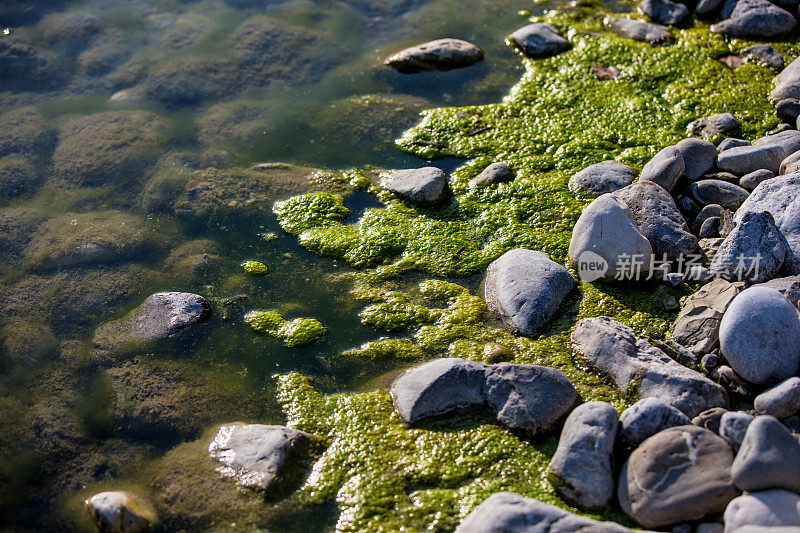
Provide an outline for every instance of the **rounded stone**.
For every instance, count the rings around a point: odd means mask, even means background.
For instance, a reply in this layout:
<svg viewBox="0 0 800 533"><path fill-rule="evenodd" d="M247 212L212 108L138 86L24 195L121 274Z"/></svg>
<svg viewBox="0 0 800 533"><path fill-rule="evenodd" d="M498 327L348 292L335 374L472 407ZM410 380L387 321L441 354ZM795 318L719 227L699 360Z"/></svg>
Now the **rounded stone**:
<svg viewBox="0 0 800 533"><path fill-rule="evenodd" d="M126 492L107 491L96 494L86 501L87 510L98 530L103 533L139 533L148 530L155 521L154 514L132 495Z"/></svg>

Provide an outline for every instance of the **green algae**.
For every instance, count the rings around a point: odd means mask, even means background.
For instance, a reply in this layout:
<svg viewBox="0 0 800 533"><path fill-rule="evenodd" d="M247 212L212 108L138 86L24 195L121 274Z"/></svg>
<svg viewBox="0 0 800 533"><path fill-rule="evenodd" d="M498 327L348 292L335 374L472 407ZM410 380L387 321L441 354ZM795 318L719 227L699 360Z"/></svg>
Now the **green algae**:
<svg viewBox="0 0 800 533"><path fill-rule="evenodd" d="M288 320L279 312L272 310L265 311L259 310L254 310L247 313L244 318L245 322L256 332L269 334L282 340L287 347L297 347L307 345L315 342L324 336L327 332L327 328L318 320L311 318L296 318L292 320Z"/></svg>
<svg viewBox="0 0 800 533"><path fill-rule="evenodd" d="M278 218L283 229L293 235L298 235L311 228L323 227L339 223L349 214L349 210L344 205L344 199L341 194L324 193L312 193L295 196L283 201L276 202L272 208Z"/></svg>
<svg viewBox="0 0 800 533"><path fill-rule="evenodd" d="M262 262L254 260L247 260L243 262L239 265L243 268L246 273L251 275L258 276L264 275L268 273L269 269L267 265Z"/></svg>

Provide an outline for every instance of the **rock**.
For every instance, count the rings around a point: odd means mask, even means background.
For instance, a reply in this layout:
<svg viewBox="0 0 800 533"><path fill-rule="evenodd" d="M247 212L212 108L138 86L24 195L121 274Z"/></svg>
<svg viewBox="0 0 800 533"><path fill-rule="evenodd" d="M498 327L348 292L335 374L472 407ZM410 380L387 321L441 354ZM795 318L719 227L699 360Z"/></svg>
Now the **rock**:
<svg viewBox="0 0 800 533"><path fill-rule="evenodd" d="M691 132L706 136L711 136L721 133L725 133L737 130L741 127L737 118L730 113L721 113L696 120L689 124L687 129Z"/></svg>
<svg viewBox="0 0 800 533"><path fill-rule="evenodd" d="M723 33L731 37L748 38L769 38L788 33L792 31L796 25L796 21L791 13L765 0L738 0L729 18L713 25L710 28L712 32Z"/></svg>
<svg viewBox="0 0 800 533"><path fill-rule="evenodd" d="M665 429L676 426L691 425L691 420L686 415L674 407L666 403L660 398L653 397L640 400L624 411L620 417L621 433L625 441L633 448L637 447L648 438Z"/></svg>
<svg viewBox="0 0 800 533"><path fill-rule="evenodd" d="M711 143L702 139L688 138L676 143L675 148L682 154L685 165L684 175L690 180L694 181L698 179L713 168L717 157L717 148Z"/></svg>
<svg viewBox="0 0 800 533"><path fill-rule="evenodd" d="M769 96L772 101L779 101L788 98L800 99L800 58L795 58L775 79L775 85Z"/></svg>
<svg viewBox="0 0 800 533"><path fill-rule="evenodd" d="M676 146L670 146L663 149L654 156L643 168L640 179L651 181L659 185L669 192L673 189L679 178L683 175L685 168L685 164L682 153Z"/></svg>
<svg viewBox="0 0 800 533"><path fill-rule="evenodd" d="M677 261L681 256L685 257L697 252L697 238L691 233L685 220L679 211L673 199L665 189L651 182L641 180L618 191L613 194L623 200L630 209L635 219L640 232L647 238L656 257L660 260L665 257L670 261Z"/></svg>
<svg viewBox="0 0 800 533"><path fill-rule="evenodd" d="M702 205L718 204L724 208L734 211L739 208L749 195L748 191L737 185L720 180L712 179L704 179L693 183L688 187L687 192L689 194ZM737 149L732 149L722 154L726 154Z"/></svg>
<svg viewBox="0 0 800 533"><path fill-rule="evenodd" d="M800 114L800 101L796 98L786 98L776 103L776 114L785 124L796 125L798 117Z"/></svg>
<svg viewBox="0 0 800 533"><path fill-rule="evenodd" d="M786 157L786 152L781 146L774 144L764 144L762 145L742 146L728 149L718 155L717 162L717 166L723 170L729 171L737 175L742 176L764 168L777 174L780 168L780 164Z"/></svg>
<svg viewBox="0 0 800 533"><path fill-rule="evenodd" d="M514 493L495 493L482 503L463 520L456 530L456 533L490 533L494 532L521 533L525 532L548 533L577 533L581 532L612 533L632 533L630 529L612 522L599 522L579 515L573 514L558 507L530 498L526 498Z"/></svg>
<svg viewBox="0 0 800 533"><path fill-rule="evenodd" d="M800 168L800 150L788 156L781 162L779 170L779 174L783 175L792 173L797 172Z"/></svg>
<svg viewBox="0 0 800 533"><path fill-rule="evenodd" d="M766 169L761 169L742 176L738 184L743 188L749 191L754 190L761 182L775 177L774 172Z"/></svg>
<svg viewBox="0 0 800 533"><path fill-rule="evenodd" d="M13 155L41 155L49 152L55 142L56 137L54 133L34 107L19 107L0 115L0 121L4 126L0 132L0 156Z"/></svg>
<svg viewBox="0 0 800 533"><path fill-rule="evenodd" d="M684 19L689 13L688 9L685 5L673 2L669 0L642 0L637 7L639 11L654 21L663 24L672 25L677 23Z"/></svg>
<svg viewBox="0 0 800 533"><path fill-rule="evenodd" d="M746 432L749 425L754 419L754 417L744 412L725 412L720 419L719 435L730 445L734 452L738 452Z"/></svg>
<svg viewBox="0 0 800 533"><path fill-rule="evenodd" d="M0 157L0 201L9 200L26 194L32 191L38 187L40 180L38 174L33 166L28 160L21 156L17 155L9 155L4 157Z"/></svg>
<svg viewBox="0 0 800 533"><path fill-rule="evenodd" d="M778 385L759 394L754 401L754 408L759 414L766 415L770 415L777 418L786 418L795 414L800 410L800 377L791 377Z"/></svg>
<svg viewBox="0 0 800 533"><path fill-rule="evenodd" d="M659 398L691 417L711 407L722 407L727 405L726 393L720 386L700 374L681 365L647 342L636 337L631 329L608 317L596 317L580 321L575 327L571 336L575 350L586 361L611 378L619 389L624 392L631 386L636 387L639 399L654 397Z"/></svg>
<svg viewBox="0 0 800 533"><path fill-rule="evenodd" d="M726 210L718 204L708 204L702 208L695 218L693 225L693 228L698 231L707 218L724 218Z"/></svg>
<svg viewBox="0 0 800 533"><path fill-rule="evenodd" d="M291 474L308 450L311 440L310 434L283 426L254 424L234 424L221 427L208 448L210 456L224 465L216 470L224 477L233 477L240 486L272 493L286 490L291 482L297 480Z"/></svg>
<svg viewBox="0 0 800 533"><path fill-rule="evenodd" d="M552 25L545 23L533 23L517 30L507 37L507 42L513 46L527 57L534 59L541 59L551 57L567 51L571 48L571 44L561 36L558 30Z"/></svg>
<svg viewBox="0 0 800 533"><path fill-rule="evenodd" d="M484 56L483 50L471 43L458 39L447 38L432 41L405 49L385 59L384 64L404 73L414 73L437 70L442 71L466 67L482 60Z"/></svg>
<svg viewBox="0 0 800 533"><path fill-rule="evenodd" d="M696 426L702 427L711 431L718 434L722 416L729 411L725 409L719 408L711 408L701 413L692 419L691 423Z"/></svg>
<svg viewBox="0 0 800 533"><path fill-rule="evenodd" d="M614 481L612 465L612 458L618 427L618 416L616 410L607 402L593 401L584 404L575 409L567 418L560 437L557 449L549 464L548 479L566 501L583 509L600 509L607 506L614 493Z"/></svg>
<svg viewBox="0 0 800 533"><path fill-rule="evenodd" d="M759 286L768 287L777 290L786 297L793 306L797 307L800 302L800 276L788 276L790 277L777 278L758 285Z"/></svg>
<svg viewBox="0 0 800 533"><path fill-rule="evenodd" d="M733 148L743 146L749 146L752 144L750 142L742 139L734 138L729 137L720 142L717 148L718 153Z"/></svg>
<svg viewBox="0 0 800 533"><path fill-rule="evenodd" d="M635 40L646 42L652 45L664 45L672 42L672 37L667 28L658 24L654 24L626 18L609 17L604 18L604 23L608 30L618 35Z"/></svg>
<svg viewBox="0 0 800 533"><path fill-rule="evenodd" d="M441 204L449 195L445 173L436 167L424 167L416 169L397 170L382 176L381 186L394 193L406 201L422 206L435 206Z"/></svg>
<svg viewBox="0 0 800 533"><path fill-rule="evenodd" d="M589 68L593 76L600 81L606 81L617 78L621 75L621 71L617 68L612 66L597 65L593 65Z"/></svg>
<svg viewBox="0 0 800 533"><path fill-rule="evenodd" d="M695 533L724 533L724 524L717 522L708 522L699 524L698 523Z"/></svg>
<svg viewBox="0 0 800 533"><path fill-rule="evenodd" d="M722 4L724 0L700 0L696 6L695 10L698 15L708 15L714 11Z"/></svg>
<svg viewBox="0 0 800 533"><path fill-rule="evenodd" d="M793 526L800 527L800 496L788 491L775 489L755 492L740 496L731 501L724 513L725 533L745 533L749 527L754 527L748 533L768 532L773 528ZM775 530L775 533L790 533L787 531Z"/></svg>
<svg viewBox="0 0 800 533"><path fill-rule="evenodd" d="M725 441L710 431L696 426L680 426L667 429L648 439L632 453L622 468L619 480L618 496L622 510L644 527L660 527L680 522L697 520L707 515L723 511L727 505L738 494L729 476L734 454Z"/></svg>
<svg viewBox="0 0 800 533"><path fill-rule="evenodd" d="M732 54L730 55L726 55L718 58L719 63L720 62L730 69L735 70L743 65L747 62L747 58L740 55Z"/></svg>
<svg viewBox="0 0 800 533"><path fill-rule="evenodd" d="M777 145L783 148L787 156L792 154L800 150L800 131L789 128L760 138L753 142L754 145Z"/></svg>
<svg viewBox="0 0 800 533"><path fill-rule="evenodd" d="M564 267L554 262L545 253L522 249L514 249L504 254L489 265L484 284L485 298L491 312L500 318L511 331L529 336L537 335L557 312L566 297L577 285L576 281Z"/></svg>
<svg viewBox="0 0 800 533"><path fill-rule="evenodd" d="M0 72L3 72L3 76L0 80L0 90L9 91L32 91L41 92L56 89L62 86L68 78L69 71L65 66L66 62L53 52L34 45L15 41L6 37L0 43Z"/></svg>
<svg viewBox="0 0 800 533"><path fill-rule="evenodd" d="M134 496L126 492L109 492L97 493L85 502L89 514L98 530L102 533L139 533L149 530L156 522L155 515L148 505L140 501Z"/></svg>
<svg viewBox="0 0 800 533"><path fill-rule="evenodd" d="M652 248L649 242L638 229L634 216L623 200L611 194L603 194L585 208L574 227L568 253L571 263L577 266L583 280L592 281L601 277L613 279L637 274L630 268L632 261L640 262L641 271L646 273L649 269L652 255ZM596 272L596 276L586 276L586 270L580 263L589 259L594 260L605 261L606 268Z"/></svg>
<svg viewBox="0 0 800 533"><path fill-rule="evenodd" d="M758 417L750 423L735 459L731 468L731 476L736 486L745 491L752 492L768 489L785 489L796 493L800 493L800 443L787 428L772 416L765 415Z"/></svg>
<svg viewBox="0 0 800 533"><path fill-rule="evenodd" d="M718 237L720 232L722 220L720 217L710 217L704 221L698 233L698 237L701 238Z"/></svg>
<svg viewBox="0 0 800 533"><path fill-rule="evenodd" d="M510 166L503 162L495 162L486 167L478 176L469 181L469 188L481 188L493 184L512 181L516 175Z"/></svg>
<svg viewBox="0 0 800 533"><path fill-rule="evenodd" d="M747 281L751 283L762 283L776 277L781 269L787 256L790 252L788 243L775 225L772 215L768 212L752 212L746 214L723 242L714 257L709 268L713 275L733 281Z"/></svg>
<svg viewBox="0 0 800 533"><path fill-rule="evenodd" d="M766 385L776 383L794 375L797 371L800 363L800 320L797 315L797 310L776 290L764 287L750 287L735 297L725 313L720 325L720 344L722 353L736 372L749 382L759 385Z"/></svg>
<svg viewBox="0 0 800 533"><path fill-rule="evenodd" d="M637 171L629 166L614 160L609 160L589 166L571 177L569 181L569 190L576 195L596 196L613 192L631 184L637 175Z"/></svg>

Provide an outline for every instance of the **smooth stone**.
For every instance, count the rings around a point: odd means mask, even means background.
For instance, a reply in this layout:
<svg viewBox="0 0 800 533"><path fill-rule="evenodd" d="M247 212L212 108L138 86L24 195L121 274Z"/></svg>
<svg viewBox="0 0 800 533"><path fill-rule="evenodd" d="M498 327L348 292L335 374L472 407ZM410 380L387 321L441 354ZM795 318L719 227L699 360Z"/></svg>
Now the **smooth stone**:
<svg viewBox="0 0 800 533"><path fill-rule="evenodd" d="M714 257L709 268L713 275L732 281L746 281L752 283L763 283L776 277L780 271L789 252L788 243L776 226L770 212L752 212L746 214L723 242Z"/></svg>
<svg viewBox="0 0 800 533"><path fill-rule="evenodd" d="M737 185L725 181L713 179L704 179L693 183L687 188L687 192L702 205L718 204L724 208L734 211L739 208L749 195L748 191Z"/></svg>
<svg viewBox="0 0 800 533"><path fill-rule="evenodd" d="M800 100L796 98L786 98L776 103L776 115L785 123L792 125L796 125L798 117L800 114Z"/></svg>
<svg viewBox="0 0 800 533"><path fill-rule="evenodd" d="M642 0L638 6L639 12L656 22L669 25L675 24L679 22L689 15L689 10L685 5L673 2L669 0Z"/></svg>
<svg viewBox="0 0 800 533"><path fill-rule="evenodd" d="M619 479L618 498L623 511L644 527L660 527L687 521L699 520L707 515L723 511L737 493L730 476L730 468L734 458L732 451L725 441L710 431L696 426L680 426L667 429L648 439L632 453L622 468Z"/></svg>
<svg viewBox="0 0 800 533"><path fill-rule="evenodd" d="M719 236L722 220L720 217L711 217L703 221L700 229L698 233L698 238L704 238L717 237Z"/></svg>
<svg viewBox="0 0 800 533"><path fill-rule="evenodd" d="M691 420L691 424L710 430L714 433L718 434L722 416L729 411L725 409L719 408L711 408L699 414Z"/></svg>
<svg viewBox="0 0 800 533"><path fill-rule="evenodd" d="M609 31L623 37L639 41L646 42L652 45L663 45L672 42L672 37L668 29L664 26L626 18L609 17L605 17L604 24Z"/></svg>
<svg viewBox="0 0 800 533"><path fill-rule="evenodd" d="M622 533L633 533L631 530L613 522L599 522L567 511L561 508L530 498L526 498L515 493L500 492L492 495L484 501L464 519L456 529L456 533Z"/></svg>
<svg viewBox="0 0 800 533"><path fill-rule="evenodd" d="M640 400L624 411L620 417L621 434L626 442L633 447L637 447L648 438L665 429L677 426L688 425L692 422L686 415L674 407L666 403L660 398L653 397Z"/></svg>
<svg viewBox="0 0 800 533"><path fill-rule="evenodd" d="M782 175L788 174L796 172L800 169L800 150L788 156L781 162L779 170L779 174Z"/></svg>
<svg viewBox="0 0 800 533"><path fill-rule="evenodd" d="M541 59L551 57L563 53L571 48L571 44L565 39L561 35L555 27L546 23L534 23L523 27L517 30L507 37L507 41L524 55L529 58L536 59Z"/></svg>
<svg viewBox="0 0 800 533"><path fill-rule="evenodd" d="M384 64L404 73L414 73L437 70L442 71L466 67L482 60L484 56L483 50L471 43L458 39L447 38L432 41L405 49L385 59Z"/></svg>
<svg viewBox="0 0 800 533"><path fill-rule="evenodd" d="M669 192L674 188L679 178L683 175L685 168L685 164L682 152L676 146L669 146L658 152L643 168L641 173L640 180L644 180L651 181L659 185Z"/></svg>
<svg viewBox="0 0 800 533"><path fill-rule="evenodd" d="M694 230L698 230L707 219L714 217L722 219L724 216L726 210L718 204L708 204L702 208L695 218L693 225Z"/></svg>
<svg viewBox="0 0 800 533"><path fill-rule="evenodd" d="M688 126L689 131L705 136L709 136L737 130L740 128L740 122L732 113L721 113L701 118L692 122Z"/></svg>
<svg viewBox="0 0 800 533"><path fill-rule="evenodd" d="M306 452L311 439L307 433L283 426L255 424L232 424L221 427L208 448L210 456L224 465L216 470L224 477L233 477L240 486L269 492L284 489L287 482L287 474L296 464Z"/></svg>
<svg viewBox="0 0 800 533"><path fill-rule="evenodd" d="M717 149L711 142L701 139L690 138L681 140L674 147L682 154L685 165L684 175L689 179L693 181L698 179L713 168L715 164L717 156Z"/></svg>
<svg viewBox="0 0 800 533"><path fill-rule="evenodd" d="M769 385L785 380L796 373L800 364L800 320L795 309L782 294L776 290L764 287L752 287L745 290L735 297L722 318L719 332L721 351L733 369L748 382L760 385Z"/></svg>
<svg viewBox="0 0 800 533"><path fill-rule="evenodd" d="M604 273L600 273L599 277L611 280L626 273L625 257L637 259L641 258L642 272L648 271L652 256L652 248L646 237L640 232L633 214L623 200L611 194L603 194L584 209L574 227L569 247L568 254L571 263L578 267L579 273L583 270L579 263L587 257L589 252L605 261L607 266ZM593 281L583 276L584 280Z"/></svg>
<svg viewBox="0 0 800 533"><path fill-rule="evenodd" d="M569 190L577 195L595 196L616 191L631 184L638 174L636 170L629 166L614 160L609 160L589 166L572 176L569 181Z"/></svg>
<svg viewBox="0 0 800 533"><path fill-rule="evenodd" d="M411 203L423 206L435 206L442 203L448 196L447 178L442 170L435 167L422 167L424 168L399 170L393 171L383 176L381 180L381 186L394 193L403 199Z"/></svg>
<svg viewBox="0 0 800 533"><path fill-rule="evenodd" d="M482 188L493 184L512 181L515 176L513 169L510 166L503 162L495 162L486 167L478 176L470 180L468 184L470 188Z"/></svg>
<svg viewBox="0 0 800 533"><path fill-rule="evenodd" d="M786 427L774 417L766 415L755 418L748 427L731 469L731 476L736 486L742 490L750 492L769 489L782 489L800 493L800 443Z"/></svg>
<svg viewBox="0 0 800 533"><path fill-rule="evenodd" d="M153 513L134 496L126 492L107 491L96 494L85 502L89 514L98 530L103 533L139 533L149 530L156 521Z"/></svg>
<svg viewBox="0 0 800 533"><path fill-rule="evenodd" d="M727 407L727 397L723 388L701 374L683 366L649 343L636 337L630 328L608 317L595 317L580 321L573 330L571 337L574 349L584 360L612 379L621 392L627 392L629 386L635 387L639 399L654 397L659 398L691 417L712 407Z"/></svg>
<svg viewBox="0 0 800 533"><path fill-rule="evenodd" d="M729 18L711 26L710 31L717 33L722 33L732 37L745 38L769 38L791 32L796 27L796 21L793 15L787 11L765 0L738 0Z"/></svg>
<svg viewBox="0 0 800 533"><path fill-rule="evenodd" d="M789 128L773 134L767 135L754 141L753 145L777 145L784 149L787 156L788 156L800 150L800 131L795 130L787 125L781 125Z"/></svg>
<svg viewBox="0 0 800 533"><path fill-rule="evenodd" d="M708 15L714 11L722 4L724 0L701 0L696 4L695 12L699 15Z"/></svg>
<svg viewBox="0 0 800 533"><path fill-rule="evenodd" d="M732 172L734 174L741 176L748 174L757 170L766 169L775 173L779 172L781 161L786 158L786 152L781 146L774 144L742 146L728 149L720 153L717 158L717 167L723 170Z"/></svg>
<svg viewBox="0 0 800 533"><path fill-rule="evenodd" d="M760 169L745 175L741 177L739 184L741 187L749 191L754 190L761 182L775 177L775 173L766 169Z"/></svg>
<svg viewBox="0 0 800 533"><path fill-rule="evenodd" d="M800 276L787 276L789 277L776 278L767 282L757 285L759 286L768 287L777 290L786 297L793 306L797 307L800 302Z"/></svg>
<svg viewBox="0 0 800 533"><path fill-rule="evenodd" d="M778 385L759 394L754 401L754 408L758 414L769 415L779 418L787 418L797 413L800 409L800 377L791 377Z"/></svg>
<svg viewBox="0 0 800 533"><path fill-rule="evenodd" d="M709 522L698 524L695 533L724 533L724 524L716 522Z"/></svg>
<svg viewBox="0 0 800 533"><path fill-rule="evenodd" d="M754 492L740 496L730 502L724 513L725 533L743 533L749 528L756 528L749 530L758 533L769 531L765 528L794 527L800 527L800 496L792 492L777 489Z"/></svg>
<svg viewBox="0 0 800 533"><path fill-rule="evenodd" d="M771 45L754 45L744 49L742 53L746 55L749 60L760 63L777 70L783 70L785 61L782 55L775 49Z"/></svg>
<svg viewBox="0 0 800 533"><path fill-rule="evenodd" d="M484 296L490 311L501 320L506 327L513 332L528 336L537 335L555 315L568 294L578 286L575 279L564 267L554 262L545 253L523 249L515 249L507 252L489 265L484 284Z"/></svg>
<svg viewBox="0 0 800 533"><path fill-rule="evenodd" d="M736 453L740 448L748 427L750 423L754 420L753 416L744 412L725 412L720 419L719 435L726 441Z"/></svg>
<svg viewBox="0 0 800 533"><path fill-rule="evenodd" d="M691 232L686 222L670 194L656 183L641 180L618 191L613 194L623 200L630 209L635 219L640 232L646 237L651 246L653 254L660 260L664 258L670 261L677 261L681 256L685 257L697 252L698 240Z"/></svg>
<svg viewBox="0 0 800 533"><path fill-rule="evenodd" d="M741 139L729 137L720 142L717 148L718 153L733 148L743 146L750 146L751 144L749 141Z"/></svg>
<svg viewBox="0 0 800 533"><path fill-rule="evenodd" d="M774 87L769 96L772 101L779 101L788 98L800 99L800 57L794 60L779 74L775 78Z"/></svg>

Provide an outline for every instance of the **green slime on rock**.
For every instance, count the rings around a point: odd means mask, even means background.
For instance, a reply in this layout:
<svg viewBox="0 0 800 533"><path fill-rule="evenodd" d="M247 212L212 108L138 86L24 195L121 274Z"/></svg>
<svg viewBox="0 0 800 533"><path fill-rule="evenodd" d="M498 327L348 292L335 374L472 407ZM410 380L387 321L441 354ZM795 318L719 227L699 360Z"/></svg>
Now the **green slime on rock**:
<svg viewBox="0 0 800 533"><path fill-rule="evenodd" d="M266 311L260 310L254 310L247 313L244 318L245 322L255 331L269 334L280 339L289 347L297 347L307 345L317 341L327 333L327 328L318 320L311 318L299 318L288 320L278 312L273 310Z"/></svg>

